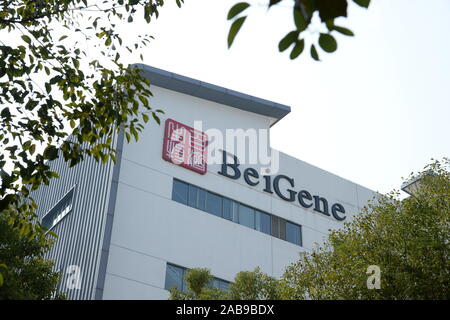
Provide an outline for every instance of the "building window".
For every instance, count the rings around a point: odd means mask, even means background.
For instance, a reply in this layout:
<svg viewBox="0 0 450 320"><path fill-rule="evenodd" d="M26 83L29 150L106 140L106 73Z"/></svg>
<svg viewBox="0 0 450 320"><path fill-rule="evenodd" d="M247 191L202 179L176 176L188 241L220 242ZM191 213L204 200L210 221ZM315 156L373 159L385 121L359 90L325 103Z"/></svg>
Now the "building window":
<svg viewBox="0 0 450 320"><path fill-rule="evenodd" d="M172 289L170 288L175 287L179 290L183 292L188 292L187 284L185 278L188 269L186 268L167 263L166 269L165 288L167 290ZM222 290L227 290L229 285L228 281L224 280L214 277L210 283L210 287L216 288Z"/></svg>
<svg viewBox="0 0 450 320"><path fill-rule="evenodd" d="M188 205L192 207L196 207L197 205L198 191L197 187L190 185L189 184L188 197Z"/></svg>
<svg viewBox="0 0 450 320"><path fill-rule="evenodd" d="M185 183L177 180L174 180L173 186L172 199L176 201L184 204L188 204L188 184Z"/></svg>
<svg viewBox="0 0 450 320"><path fill-rule="evenodd" d="M206 207L206 211L217 216L222 217L222 197L213 193L209 192L207 194Z"/></svg>
<svg viewBox="0 0 450 320"><path fill-rule="evenodd" d="M232 220L233 218L233 212L232 201L229 199L224 198L223 201L223 218L227 219L228 220Z"/></svg>
<svg viewBox="0 0 450 320"><path fill-rule="evenodd" d="M190 184L174 179L173 186L172 199L178 202L214 215L234 222L253 229L289 242L302 246L302 239L301 226L278 217L250 207L241 203L211 192Z"/></svg>
<svg viewBox="0 0 450 320"><path fill-rule="evenodd" d="M211 281L210 286L210 287L222 290L224 291L228 290L229 286L229 282L218 278L215 278Z"/></svg>
<svg viewBox="0 0 450 320"><path fill-rule="evenodd" d="M202 189L198 189L198 202L196 208L200 209L198 210L206 211L206 197L207 193L206 191Z"/></svg>
<svg viewBox="0 0 450 320"><path fill-rule="evenodd" d="M270 235L271 233L271 217L270 215L260 211L256 210L255 212L256 216L255 215L256 221L255 219L256 225L256 230L257 230Z"/></svg>
<svg viewBox="0 0 450 320"><path fill-rule="evenodd" d="M239 207L239 224L246 226L250 228L255 229L255 210L247 206L240 204Z"/></svg>
<svg viewBox="0 0 450 320"><path fill-rule="evenodd" d="M64 195L62 199L58 201L58 202L48 213L44 215L41 222L43 227L49 230L53 227L60 221L69 213L72 211L73 204L74 186L69 192Z"/></svg>
<svg viewBox="0 0 450 320"><path fill-rule="evenodd" d="M295 244L302 245L301 240L301 227L298 225L288 222L286 222L286 241L288 241Z"/></svg>
<svg viewBox="0 0 450 320"><path fill-rule="evenodd" d="M173 287L177 287L177 289L184 292L187 291L187 287L184 280L186 269L184 268L169 264L167 264L166 271L165 285L165 289L168 290L172 288Z"/></svg>

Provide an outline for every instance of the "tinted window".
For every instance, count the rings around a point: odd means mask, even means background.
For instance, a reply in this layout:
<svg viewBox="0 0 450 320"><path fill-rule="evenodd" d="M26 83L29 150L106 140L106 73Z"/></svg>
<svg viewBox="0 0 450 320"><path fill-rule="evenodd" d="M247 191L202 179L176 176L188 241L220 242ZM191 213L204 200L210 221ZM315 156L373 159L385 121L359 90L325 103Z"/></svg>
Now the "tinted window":
<svg viewBox="0 0 450 320"><path fill-rule="evenodd" d="M301 226L295 224L278 217L252 208L235 201L187 183L174 179L173 184L172 199L176 201L201 210L240 224L278 238L302 246L302 241ZM44 226L55 224L71 210L72 205L71 200L66 202L64 198L60 202L63 209L43 218L42 222Z"/></svg>
<svg viewBox="0 0 450 320"><path fill-rule="evenodd" d="M217 216L222 217L222 197L219 196L215 194L208 192L207 196L206 207L206 211Z"/></svg>
<svg viewBox="0 0 450 320"><path fill-rule="evenodd" d="M219 279L220 278L213 278L209 285L214 288L216 288L222 290L227 290L229 286L229 283L227 281Z"/></svg>
<svg viewBox="0 0 450 320"><path fill-rule="evenodd" d="M49 229L56 225L60 221L72 210L72 206L74 190L73 187L50 211L43 217L41 222L43 227Z"/></svg>
<svg viewBox="0 0 450 320"><path fill-rule="evenodd" d="M199 188L198 191L198 199L197 208L201 210L205 210L206 208L206 196L207 192L204 190Z"/></svg>
<svg viewBox="0 0 450 320"><path fill-rule="evenodd" d="M174 179L173 184L173 188L172 199L175 201L185 204L187 204L188 194L188 184L185 183Z"/></svg>
<svg viewBox="0 0 450 320"><path fill-rule="evenodd" d="M165 286L166 291L174 286L176 286L179 290L183 290L183 285L184 269L179 267L168 264L167 263L166 273Z"/></svg>
<svg viewBox="0 0 450 320"><path fill-rule="evenodd" d="M188 205L195 208L196 206L197 208L197 200L198 192L198 188L192 185L189 185L189 186Z"/></svg>
<svg viewBox="0 0 450 320"><path fill-rule="evenodd" d="M233 201L232 202L232 220L237 223L239 223L239 204L237 202Z"/></svg>
<svg viewBox="0 0 450 320"><path fill-rule="evenodd" d="M239 224L244 225L251 228L255 229L255 216L254 209L251 208L241 204L239 206Z"/></svg>
<svg viewBox="0 0 450 320"><path fill-rule="evenodd" d="M232 201L229 199L224 198L223 201L223 218L230 220L232 220Z"/></svg>
<svg viewBox="0 0 450 320"><path fill-rule="evenodd" d="M286 240L289 242L299 245L301 245L301 240L300 226L294 224L289 222L286 222Z"/></svg>
<svg viewBox="0 0 450 320"><path fill-rule="evenodd" d="M279 218L274 216L273 218L272 216L272 235L275 237L279 238Z"/></svg>
<svg viewBox="0 0 450 320"><path fill-rule="evenodd" d="M280 218L279 221L279 227L280 233L279 238L285 240L286 240L286 222L285 220Z"/></svg>
<svg viewBox="0 0 450 320"><path fill-rule="evenodd" d="M257 231L261 231L261 213L257 210L255 210L255 228Z"/></svg>
<svg viewBox="0 0 450 320"><path fill-rule="evenodd" d="M219 282L219 289L224 290L224 291L228 290L229 286L229 282L221 280Z"/></svg>
<svg viewBox="0 0 450 320"><path fill-rule="evenodd" d="M262 232L270 235L271 233L271 216L268 214L258 211L256 211L256 229Z"/></svg>
<svg viewBox="0 0 450 320"><path fill-rule="evenodd" d="M210 283L209 285L214 288L215 288L219 289L220 287L220 280L216 278L213 278L213 279Z"/></svg>

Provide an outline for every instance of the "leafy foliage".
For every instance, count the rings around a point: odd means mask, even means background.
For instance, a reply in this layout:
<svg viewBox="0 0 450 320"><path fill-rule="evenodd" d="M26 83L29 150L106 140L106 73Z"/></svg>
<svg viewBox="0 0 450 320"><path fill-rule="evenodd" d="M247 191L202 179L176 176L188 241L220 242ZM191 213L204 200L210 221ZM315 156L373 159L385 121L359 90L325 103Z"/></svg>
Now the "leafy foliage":
<svg viewBox="0 0 450 320"><path fill-rule="evenodd" d="M65 297L56 291L56 287L60 276L58 272L52 271L53 265L51 261L44 259L44 255L51 246L54 240L54 235L50 233L45 236L41 231L39 225L27 224L21 223L22 220L32 221L33 216L20 217L14 216L21 213L17 211L5 213L0 214L0 268L2 273L0 291L0 300L11 299L61 299ZM24 234L36 232L39 236L24 237Z"/></svg>
<svg viewBox="0 0 450 320"><path fill-rule="evenodd" d="M132 22L139 16L148 23L158 17L160 8L165 3L161 0L0 0L0 203L0 215L8 215L8 212L17 211L12 217L19 219L14 225L28 225L21 234L26 238L41 235L41 230L30 225L30 218L36 208L29 193L59 175L51 170L47 162L62 157L72 167L89 155L101 162L115 161L114 136L119 130L123 130L128 141L132 138L137 139L144 125L151 117L159 124L162 110L151 108L149 101L151 94L148 80L144 78L140 70L123 64L121 58L122 51L135 52L147 45L152 37L146 33L136 34L135 41L130 34L124 34L118 26ZM89 47L95 47L94 54L90 54ZM184 0L176 0L180 7ZM24 206L23 202L34 204Z"/></svg>
<svg viewBox="0 0 450 320"><path fill-rule="evenodd" d="M188 290L184 292L180 291L176 286L170 289L170 300L209 300L224 299L224 292L216 288L212 287L213 277L208 269L204 268L194 268L187 271L185 278L187 284Z"/></svg>
<svg viewBox="0 0 450 320"><path fill-rule="evenodd" d="M229 284L228 290L220 290L211 286L212 276L209 269L201 268L195 268L189 270L186 274L185 279L189 290L186 292L182 292L175 287L170 289L170 299L174 300L255 300L278 299L277 280L261 272L259 267L252 271L243 271L238 273L233 282Z"/></svg>
<svg viewBox="0 0 450 320"><path fill-rule="evenodd" d="M412 196L400 201L397 192L393 192L372 203L343 228L332 232L324 246L310 254L303 254L298 262L288 267L281 281L282 298L290 299L450 299L450 181L449 162L446 158L443 162L435 162L425 168L419 190ZM371 265L377 265L381 271L381 289L367 289L367 268ZM427 175L428 170L432 170L436 175Z"/></svg>
<svg viewBox="0 0 450 320"><path fill-rule="evenodd" d="M314 17L318 17L322 25L326 26L327 32L319 32L318 43L311 43L310 48L311 57L315 60L320 61L319 54L316 48L318 44L323 51L330 53L337 50L337 42L334 35L336 32L348 36L354 36L352 31L344 27L335 25L335 20L340 17L347 17L348 0L292 0L293 4L292 8L293 18L295 29L283 37L278 44L279 51L282 52L292 47L290 58L295 59L302 53L304 48L306 35L311 32ZM235 39L248 15L240 15L250 7L250 4L246 2L239 2L230 8L227 18L229 20L234 20L231 25L228 37L228 47L231 47ZM353 0L354 3L364 8L368 8L371 0ZM268 4L268 8L279 4L282 0L270 0Z"/></svg>
<svg viewBox="0 0 450 320"><path fill-rule="evenodd" d="M279 296L277 288L277 281L276 279L261 272L259 267L251 271L242 271L237 274L234 280L234 282L230 283L228 295L230 299L235 300L272 300L279 299Z"/></svg>

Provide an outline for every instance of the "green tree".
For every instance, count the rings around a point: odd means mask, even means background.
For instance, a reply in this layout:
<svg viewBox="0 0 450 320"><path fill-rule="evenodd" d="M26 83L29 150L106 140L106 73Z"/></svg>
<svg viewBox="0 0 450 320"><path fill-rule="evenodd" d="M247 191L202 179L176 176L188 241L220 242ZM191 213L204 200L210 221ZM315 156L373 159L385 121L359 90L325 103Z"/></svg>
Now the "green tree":
<svg viewBox="0 0 450 320"><path fill-rule="evenodd" d="M393 192L372 202L341 229L332 231L324 245L310 254L303 254L297 262L288 267L281 280L281 296L285 299L450 299L450 184L449 159L441 160L428 165L421 174L420 185L413 196L400 200L398 192ZM380 289L368 289L368 278L372 275L366 271L372 264L380 269ZM426 174L431 171L433 175Z"/></svg>
<svg viewBox="0 0 450 320"><path fill-rule="evenodd" d="M237 274L234 279L234 282L230 283L228 293L229 298L233 300L274 300L280 298L278 290L278 281L273 277L261 272L259 266L252 271L242 271Z"/></svg>
<svg viewBox="0 0 450 320"><path fill-rule="evenodd" d="M211 274L209 269L203 268L194 268L190 269L186 272L185 279L187 286L187 290L184 292L180 290L175 286L169 289L170 293L170 300L212 300L225 299L224 292L216 288L212 288L212 282L214 277Z"/></svg>
<svg viewBox="0 0 450 320"><path fill-rule="evenodd" d="M145 79L140 70L123 64L121 58L122 51L137 52L148 44L152 37L145 31L131 35L119 27L124 24L132 24L137 17L149 22L158 17L160 8L164 2L160 0L0 0L0 215L20 219L11 224L25 238L41 237L43 230L32 227L35 205L30 193L59 175L51 170L47 162L62 157L72 167L89 155L101 162L115 161L114 136L119 130L123 130L128 141L136 140L145 123L152 117L159 125L162 110L151 108L149 101L151 95L149 80ZM176 0L179 7L184 0Z"/></svg>
<svg viewBox="0 0 450 320"><path fill-rule="evenodd" d="M55 238L52 234L45 235L41 233L36 237L24 237L25 233L39 232L39 225L24 224L25 228L31 228L34 230L24 230L16 225L17 221L23 220L12 215L0 214L0 266L2 273L0 276L0 283L4 282L0 289L0 300L11 299L60 299L65 298L56 289L60 276L58 272L53 271L53 264L50 260L44 259L44 255L51 246Z"/></svg>
<svg viewBox="0 0 450 320"><path fill-rule="evenodd" d="M261 272L259 267L252 271L241 271L235 276L234 281L230 283L228 290L220 290L211 286L213 278L209 269L201 268L195 268L189 270L186 274L185 278L188 288L188 292L181 292L178 288L174 287L170 289L170 300L177 300L256 300L279 299L278 282L276 279Z"/></svg>
<svg viewBox="0 0 450 320"><path fill-rule="evenodd" d="M311 41L309 53L313 59L319 61L319 55L318 48L320 48L325 52L330 53L337 50L337 42L335 38L336 33L351 37L355 34L349 29L335 24L336 19L342 17L347 17L348 0L292 0L292 20L294 25L294 29L288 33L279 41L278 48L281 53L291 47L290 59L295 59L301 55L306 45L305 40ZM228 38L228 46L230 48L245 21L248 15L242 15L251 5L247 2L239 2L230 9L227 18L233 21L230 27ZM365 8L369 8L370 0L352 0L359 6ZM280 5L281 0L270 0L267 5L268 9L274 6ZM325 31L317 32L310 29L318 29L320 24L324 26ZM319 23L313 23L316 16ZM318 33L316 37L313 36ZM314 26L314 28L309 27Z"/></svg>

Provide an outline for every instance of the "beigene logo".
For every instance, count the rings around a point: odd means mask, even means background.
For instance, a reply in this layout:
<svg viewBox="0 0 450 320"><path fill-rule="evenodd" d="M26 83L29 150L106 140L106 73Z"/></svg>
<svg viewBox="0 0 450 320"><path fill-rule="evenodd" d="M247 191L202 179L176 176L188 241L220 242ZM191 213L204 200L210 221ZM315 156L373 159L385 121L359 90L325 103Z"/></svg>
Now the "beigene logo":
<svg viewBox="0 0 450 320"><path fill-rule="evenodd" d="M203 132L183 124L172 119L167 119L165 123L165 130L163 144L163 159L186 168L194 171L200 174L205 174L207 170L207 152L208 136Z"/></svg>

